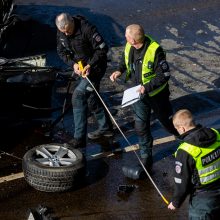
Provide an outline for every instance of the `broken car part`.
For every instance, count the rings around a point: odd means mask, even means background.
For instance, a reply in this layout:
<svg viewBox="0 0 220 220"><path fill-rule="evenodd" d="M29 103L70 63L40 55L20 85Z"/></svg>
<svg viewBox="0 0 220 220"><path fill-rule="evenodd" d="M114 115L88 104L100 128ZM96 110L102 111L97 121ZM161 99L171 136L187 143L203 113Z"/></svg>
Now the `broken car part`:
<svg viewBox="0 0 220 220"><path fill-rule="evenodd" d="M130 193L136 188L138 187L135 185L119 185L118 188L118 193Z"/></svg>
<svg viewBox="0 0 220 220"><path fill-rule="evenodd" d="M53 220L53 219L50 215L47 207L40 205L36 208L30 208L28 215L28 219L26 220Z"/></svg>
<svg viewBox="0 0 220 220"><path fill-rule="evenodd" d="M128 165L122 167L123 174L127 177L135 180L140 179L144 179L142 178L146 177L146 174L143 168L138 164L139 165L135 165L131 166L133 165L128 166Z"/></svg>

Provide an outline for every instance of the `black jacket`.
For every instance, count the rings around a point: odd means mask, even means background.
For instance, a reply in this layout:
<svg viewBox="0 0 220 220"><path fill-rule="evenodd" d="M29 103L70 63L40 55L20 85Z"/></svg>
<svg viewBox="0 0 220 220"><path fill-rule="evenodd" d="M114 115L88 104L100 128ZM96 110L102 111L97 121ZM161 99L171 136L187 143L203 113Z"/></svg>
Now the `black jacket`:
<svg viewBox="0 0 220 220"><path fill-rule="evenodd" d="M158 88L162 85L169 80L170 76L169 75L169 66L166 60L166 55L161 46L159 46L156 52L155 56L155 60L153 64L152 63L153 67L154 73L156 73L156 77L154 78L148 83L144 85L145 89L145 92L148 93ZM133 64L132 66L134 67L132 72L131 75L131 80L133 81L133 85L137 85L142 83L142 62L144 58L145 53L148 48L150 43L150 39L147 37L145 37L144 45L139 49L135 49L134 47L131 47L129 59L129 63ZM126 71L126 65L125 63L124 52L121 61L119 65L118 70L123 73Z"/></svg>
<svg viewBox="0 0 220 220"><path fill-rule="evenodd" d="M216 181L213 183L206 186L201 186L198 174L193 157L185 151L180 148L177 152L175 164L175 168L174 181L175 185L174 190L174 194L172 200L173 205L178 208L186 198L187 194L196 195L197 193L204 192L204 191L208 194L209 190L220 189L220 181ZM187 143L204 148L208 147L215 142L217 137L215 132L212 129L203 127L199 124L197 127L187 132L180 136L180 139Z"/></svg>
<svg viewBox="0 0 220 220"><path fill-rule="evenodd" d="M86 19L80 16L75 16L77 17L73 17L74 21L75 27L73 35L67 36L63 33L57 30L57 50L58 54L63 61L69 66L73 67L74 63L79 62L77 61L82 61L84 65L90 64L92 70L98 70L105 71L107 64L107 56L108 48L104 41L102 37L98 32L95 26L91 25Z"/></svg>

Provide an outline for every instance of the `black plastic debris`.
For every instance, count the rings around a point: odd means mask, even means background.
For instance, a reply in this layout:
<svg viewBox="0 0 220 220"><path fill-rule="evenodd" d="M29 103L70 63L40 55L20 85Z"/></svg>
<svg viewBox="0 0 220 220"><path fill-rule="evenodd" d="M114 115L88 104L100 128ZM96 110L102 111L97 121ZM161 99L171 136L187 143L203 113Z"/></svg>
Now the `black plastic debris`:
<svg viewBox="0 0 220 220"><path fill-rule="evenodd" d="M130 193L136 188L138 187L135 185L119 185L118 188L118 193Z"/></svg>
<svg viewBox="0 0 220 220"><path fill-rule="evenodd" d="M29 212L27 220L54 220L50 215L48 208L40 205L36 208L31 208L29 211Z"/></svg>

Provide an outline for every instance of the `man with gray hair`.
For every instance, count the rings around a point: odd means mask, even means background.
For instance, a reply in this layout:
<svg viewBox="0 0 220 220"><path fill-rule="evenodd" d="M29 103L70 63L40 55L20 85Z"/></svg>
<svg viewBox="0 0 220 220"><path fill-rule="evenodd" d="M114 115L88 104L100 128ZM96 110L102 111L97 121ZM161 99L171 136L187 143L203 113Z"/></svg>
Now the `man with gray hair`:
<svg viewBox="0 0 220 220"><path fill-rule="evenodd" d="M102 37L98 32L96 27L92 25L82 16L75 16L73 17L67 13L62 13L57 16L55 21L57 28L57 52L61 59L68 65L73 68L74 73L79 76L80 81L73 93L72 98L73 113L75 129L74 132L74 138L72 142L73 146L77 147L81 147L85 146L86 135L87 131L87 111L89 110L94 114L98 124L98 130L88 133L88 137L92 139L97 139L104 136L109 137L113 136L112 129L112 123L103 106L87 79L82 76L87 76L99 92L100 82L105 73L107 65L107 56L108 48Z"/></svg>

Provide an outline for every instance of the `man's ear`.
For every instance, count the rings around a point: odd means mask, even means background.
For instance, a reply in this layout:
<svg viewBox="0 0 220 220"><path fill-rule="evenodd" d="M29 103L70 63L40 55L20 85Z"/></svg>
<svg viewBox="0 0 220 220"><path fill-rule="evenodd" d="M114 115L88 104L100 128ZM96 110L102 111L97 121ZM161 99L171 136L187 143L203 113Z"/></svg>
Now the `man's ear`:
<svg viewBox="0 0 220 220"><path fill-rule="evenodd" d="M184 126L180 126L179 128L181 132L181 134L185 133L186 131L185 127Z"/></svg>
<svg viewBox="0 0 220 220"><path fill-rule="evenodd" d="M177 125L174 124L175 129L177 130L180 135L184 133L185 132L185 128L183 126Z"/></svg>
<svg viewBox="0 0 220 220"><path fill-rule="evenodd" d="M132 44L135 44L136 43L134 39L132 39Z"/></svg>

